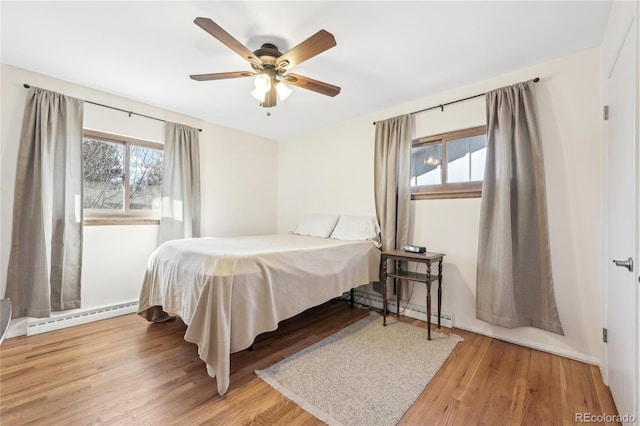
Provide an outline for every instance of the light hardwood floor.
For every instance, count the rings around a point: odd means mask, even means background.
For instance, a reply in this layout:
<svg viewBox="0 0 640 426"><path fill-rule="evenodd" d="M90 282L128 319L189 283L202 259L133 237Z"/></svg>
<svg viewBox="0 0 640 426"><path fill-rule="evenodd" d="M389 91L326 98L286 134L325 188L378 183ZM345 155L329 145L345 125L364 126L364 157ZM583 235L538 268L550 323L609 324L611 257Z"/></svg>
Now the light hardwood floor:
<svg viewBox="0 0 640 426"><path fill-rule="evenodd" d="M282 323L278 330L258 336L254 351L242 351L231 356L231 387L223 398L217 394L214 380L207 375L203 362L198 358L196 346L183 340L185 325L180 320L159 324L151 324L134 314L34 336L7 339L0 348L0 422L3 426L35 424L76 425L112 424L117 425L189 425L200 424L223 425L312 425L323 424L256 377L253 371L267 367L367 315L367 310L349 308L344 301L331 301ZM464 338L400 423L404 425L559 425L575 423L575 413L616 414L615 406L597 367L460 330L452 330ZM423 322L401 317L404 321L425 327Z"/></svg>

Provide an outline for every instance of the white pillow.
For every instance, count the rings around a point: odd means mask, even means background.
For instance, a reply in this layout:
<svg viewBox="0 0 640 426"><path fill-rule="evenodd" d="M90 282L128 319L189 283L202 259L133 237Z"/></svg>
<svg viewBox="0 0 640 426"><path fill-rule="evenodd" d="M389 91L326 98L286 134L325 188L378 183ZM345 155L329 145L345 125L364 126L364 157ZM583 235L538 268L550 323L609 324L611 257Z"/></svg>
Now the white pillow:
<svg viewBox="0 0 640 426"><path fill-rule="evenodd" d="M380 247L380 228L377 219L372 216L355 216L341 215L331 235L331 238L343 240L370 240Z"/></svg>
<svg viewBox="0 0 640 426"><path fill-rule="evenodd" d="M335 215L317 214L310 214L304 216L293 233L300 235L323 237L329 237L331 234L338 220L339 216Z"/></svg>

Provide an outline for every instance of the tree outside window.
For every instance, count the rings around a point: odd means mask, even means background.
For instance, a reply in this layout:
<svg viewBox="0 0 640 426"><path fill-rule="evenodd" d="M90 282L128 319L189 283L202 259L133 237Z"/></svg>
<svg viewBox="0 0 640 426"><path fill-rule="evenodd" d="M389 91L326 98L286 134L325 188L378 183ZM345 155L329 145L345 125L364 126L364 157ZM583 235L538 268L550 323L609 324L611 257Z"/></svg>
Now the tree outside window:
<svg viewBox="0 0 640 426"><path fill-rule="evenodd" d="M86 218L159 218L163 165L163 152L161 144L90 131L85 130L83 141L83 206Z"/></svg>

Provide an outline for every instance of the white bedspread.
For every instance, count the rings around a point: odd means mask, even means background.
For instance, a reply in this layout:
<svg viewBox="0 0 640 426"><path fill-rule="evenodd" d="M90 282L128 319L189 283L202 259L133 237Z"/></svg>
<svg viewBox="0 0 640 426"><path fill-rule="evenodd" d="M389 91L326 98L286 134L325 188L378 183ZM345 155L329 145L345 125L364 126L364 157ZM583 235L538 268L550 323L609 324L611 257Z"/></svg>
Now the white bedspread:
<svg viewBox="0 0 640 426"><path fill-rule="evenodd" d="M342 294L354 287L378 281L380 250L371 241L348 241L296 235L269 235L252 237L187 239L170 241L163 244L151 255L140 295L138 313L150 320L154 307L159 306L167 313L180 316L187 325L185 340L198 344L199 357L206 363L209 376L217 378L218 393L225 394L229 386L230 354L248 348L260 333L275 330L279 322Z"/></svg>

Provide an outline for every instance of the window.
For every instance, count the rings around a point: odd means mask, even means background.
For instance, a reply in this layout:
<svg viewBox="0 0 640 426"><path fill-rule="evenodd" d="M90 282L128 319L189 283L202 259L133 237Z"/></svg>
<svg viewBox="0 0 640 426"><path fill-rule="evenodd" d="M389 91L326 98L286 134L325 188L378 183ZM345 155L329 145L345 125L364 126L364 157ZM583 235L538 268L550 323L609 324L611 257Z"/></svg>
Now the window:
<svg viewBox="0 0 640 426"><path fill-rule="evenodd" d="M83 205L86 224L158 223L160 208L163 159L163 144L92 131L85 129L83 140Z"/></svg>
<svg viewBox="0 0 640 426"><path fill-rule="evenodd" d="M455 198L461 198L480 197L481 193L487 145L486 126L472 128L438 135L420 138L413 141L411 160L411 179L412 199Z"/></svg>

